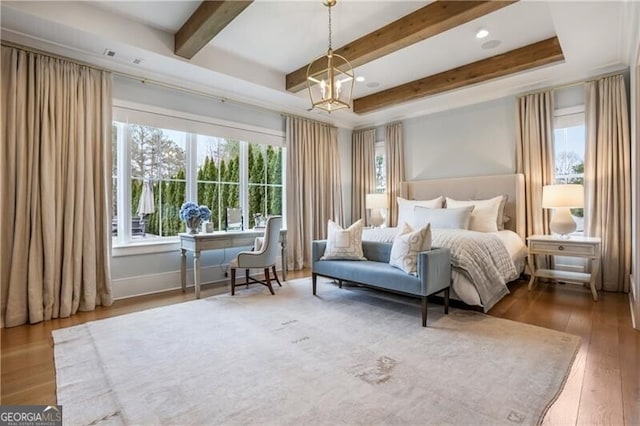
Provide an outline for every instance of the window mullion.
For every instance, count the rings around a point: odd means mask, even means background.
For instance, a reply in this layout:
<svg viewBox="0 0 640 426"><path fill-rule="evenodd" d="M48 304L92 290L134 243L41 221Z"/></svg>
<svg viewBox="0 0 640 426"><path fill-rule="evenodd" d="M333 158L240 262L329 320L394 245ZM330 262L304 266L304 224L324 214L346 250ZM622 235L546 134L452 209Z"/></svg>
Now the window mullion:
<svg viewBox="0 0 640 426"><path fill-rule="evenodd" d="M131 157L130 153L131 139L129 124L118 125L118 145L117 149L118 161L119 166L117 171L118 183L118 189L117 193L118 201L118 210L117 214L118 230L118 241L122 244L128 243L131 239L131 171Z"/></svg>
<svg viewBox="0 0 640 426"><path fill-rule="evenodd" d="M243 229L248 229L250 221L249 219L248 180L248 143L244 141L240 141L239 182L239 189L240 207L242 211L243 221Z"/></svg>
<svg viewBox="0 0 640 426"><path fill-rule="evenodd" d="M186 176L186 201L189 200L196 202L197 198L197 135L192 133L187 133L186 155L187 159Z"/></svg>

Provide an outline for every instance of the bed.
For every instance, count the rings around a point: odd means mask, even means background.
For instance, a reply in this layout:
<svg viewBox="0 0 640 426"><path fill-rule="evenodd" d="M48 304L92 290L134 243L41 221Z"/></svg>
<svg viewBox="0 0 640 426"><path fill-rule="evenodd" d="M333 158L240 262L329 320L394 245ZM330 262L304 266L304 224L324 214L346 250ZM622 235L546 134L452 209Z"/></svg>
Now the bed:
<svg viewBox="0 0 640 426"><path fill-rule="evenodd" d="M485 200L501 195L507 196L504 206L504 216L508 218L504 225L504 230L484 233L472 231L466 231L432 228L433 245L449 246L456 253L452 253L452 298L459 300L468 305L480 307L486 313L503 297L509 293L506 283L518 278L524 269L527 252L525 242L524 177L520 174L503 175L414 181L402 182L400 196L408 200L430 200L443 196L458 200ZM465 250L462 246L468 241L475 245L477 241L487 240L502 252L503 259L492 256L482 256L483 268L494 271L490 279L478 279L474 281L474 274L470 274L467 268L455 261L456 256L465 256ZM376 228L364 230L363 239L377 241L392 241L397 232L397 228ZM490 251L491 245L485 245L485 251ZM501 265L487 265L495 262ZM511 261L504 261L507 256Z"/></svg>

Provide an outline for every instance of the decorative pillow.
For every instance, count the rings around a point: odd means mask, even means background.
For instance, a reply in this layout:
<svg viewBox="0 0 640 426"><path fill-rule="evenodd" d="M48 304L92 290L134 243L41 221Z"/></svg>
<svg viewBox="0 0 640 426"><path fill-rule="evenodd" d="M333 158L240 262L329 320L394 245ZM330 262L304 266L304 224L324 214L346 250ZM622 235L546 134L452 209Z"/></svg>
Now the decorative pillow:
<svg viewBox="0 0 640 426"><path fill-rule="evenodd" d="M475 207L471 215L469 229L480 232L497 232L500 228L504 229L503 219L504 213L504 206L506 202L506 196L502 195L486 200L477 200L461 201L452 199L447 197L446 202L447 208L457 208L471 206Z"/></svg>
<svg viewBox="0 0 640 426"><path fill-rule="evenodd" d="M414 209L414 215L416 222L419 226L423 226L430 222L432 228L437 229L469 229L470 220L475 207L471 206L459 208L434 209L417 206Z"/></svg>
<svg viewBox="0 0 640 426"><path fill-rule="evenodd" d="M389 264L404 271L409 274L417 275L417 261L419 252L430 250L431 246L431 239L430 224L415 231L405 222L401 228L400 232L394 239L391 250ZM428 248L425 248L425 242L428 238Z"/></svg>
<svg viewBox="0 0 640 426"><path fill-rule="evenodd" d="M436 209L439 209L443 207L444 197L441 196L431 200L408 200L401 197L397 197L398 213L398 219L397 223L400 227L403 223L407 223L414 228L418 227L414 219L414 207L419 206Z"/></svg>
<svg viewBox="0 0 640 426"><path fill-rule="evenodd" d="M363 221L360 219L345 230L342 227L331 220L328 221L328 236L324 254L320 260L367 260L363 255L362 244Z"/></svg>

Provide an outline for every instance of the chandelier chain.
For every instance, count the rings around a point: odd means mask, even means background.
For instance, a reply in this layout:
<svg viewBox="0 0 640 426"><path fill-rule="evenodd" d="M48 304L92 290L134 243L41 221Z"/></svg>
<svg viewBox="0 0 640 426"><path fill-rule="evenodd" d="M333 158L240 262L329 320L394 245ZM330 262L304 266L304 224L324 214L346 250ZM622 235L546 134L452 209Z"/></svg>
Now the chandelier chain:
<svg viewBox="0 0 640 426"><path fill-rule="evenodd" d="M331 10L332 6L330 4L328 7L328 46L330 51L332 48L332 29Z"/></svg>

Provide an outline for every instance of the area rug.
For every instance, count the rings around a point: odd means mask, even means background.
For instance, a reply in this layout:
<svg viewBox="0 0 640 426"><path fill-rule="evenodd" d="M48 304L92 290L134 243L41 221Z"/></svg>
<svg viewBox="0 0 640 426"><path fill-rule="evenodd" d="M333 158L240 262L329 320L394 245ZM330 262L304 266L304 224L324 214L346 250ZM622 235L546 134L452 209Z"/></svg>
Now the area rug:
<svg viewBox="0 0 640 426"><path fill-rule="evenodd" d="M579 345L579 337L454 308L445 316L440 305L430 305L428 327L422 328L418 302L359 288L339 288L330 281L319 281L318 296L312 296L310 279L286 281L273 297L263 286L237 290L236 296L224 295L139 312L54 331L58 405L63 404L64 424L135 424L146 425L195 424L324 425L377 424L531 425L540 423L546 411L561 390Z"/></svg>

